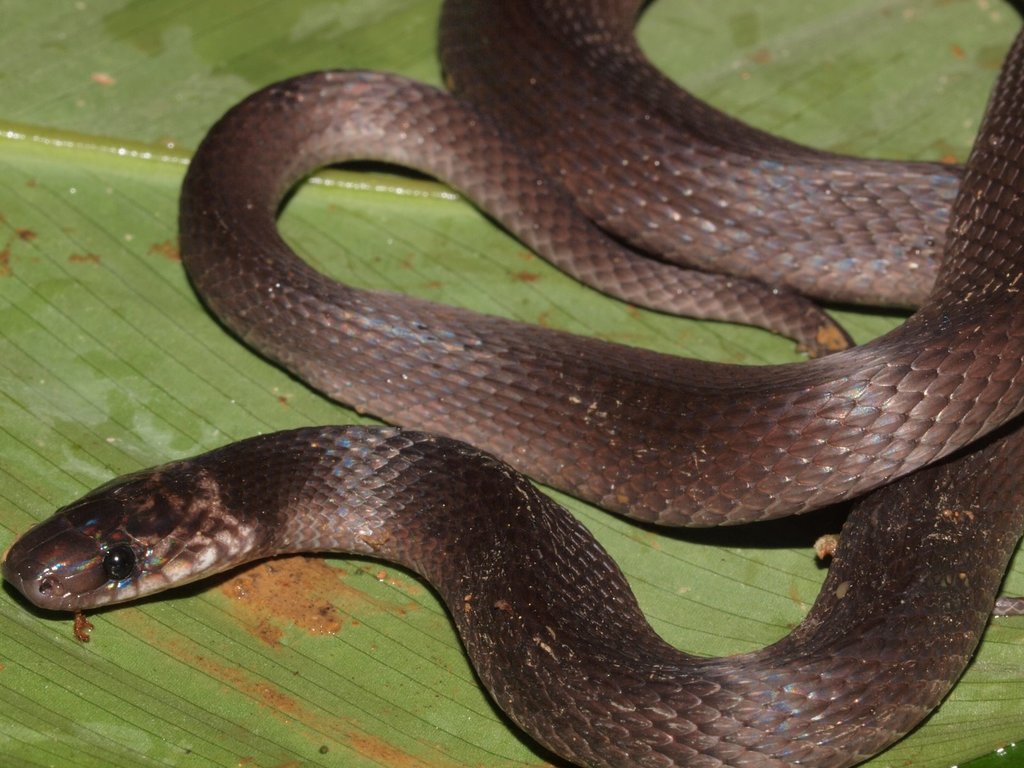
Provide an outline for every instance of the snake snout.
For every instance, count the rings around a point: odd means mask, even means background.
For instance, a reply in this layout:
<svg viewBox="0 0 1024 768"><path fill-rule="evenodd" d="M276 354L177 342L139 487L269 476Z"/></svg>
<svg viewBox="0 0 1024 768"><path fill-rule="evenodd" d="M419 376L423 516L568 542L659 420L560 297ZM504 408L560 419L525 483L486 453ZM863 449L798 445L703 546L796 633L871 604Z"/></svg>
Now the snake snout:
<svg viewBox="0 0 1024 768"><path fill-rule="evenodd" d="M8 557L4 562L2 567L3 577L32 603L38 607L50 608L53 595L67 591L61 587L59 577L43 576L44 564L34 559L13 561Z"/></svg>
<svg viewBox="0 0 1024 768"><path fill-rule="evenodd" d="M108 581L102 565L103 553L94 540L74 530L61 518L56 518L33 529L9 549L0 569L4 578L35 606L48 610L73 611L79 608L77 604L82 595L87 595Z"/></svg>

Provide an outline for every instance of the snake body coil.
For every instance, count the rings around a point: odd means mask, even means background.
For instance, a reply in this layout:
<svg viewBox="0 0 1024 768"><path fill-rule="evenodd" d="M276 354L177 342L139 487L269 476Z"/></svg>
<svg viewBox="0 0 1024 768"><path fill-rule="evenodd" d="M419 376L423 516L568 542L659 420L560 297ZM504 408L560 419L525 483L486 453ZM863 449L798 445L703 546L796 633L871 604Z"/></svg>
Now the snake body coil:
<svg viewBox="0 0 1024 768"><path fill-rule="evenodd" d="M797 365L749 368L688 361L334 283L305 265L278 236L274 218L283 195L306 173L331 161L374 158L420 168L452 183L527 243L596 282L625 263L626 275L684 280L682 271L620 250L580 216L548 157L539 171L490 119L432 89L373 73L316 73L269 87L235 107L210 131L189 169L180 202L182 259L203 301L240 337L331 396L367 412L445 437L387 428L313 428L258 437L105 485L25 534L7 553L3 575L39 606L74 611L146 594L257 558L285 552L334 551L373 555L409 566L431 582L448 605L471 660L497 703L541 744L584 766L849 766L882 749L922 720L961 674L986 624L1005 565L1024 525L1024 479L1017 470L1024 432L1007 423L1024 408L1024 133L1024 37L1011 50L962 178L934 287L906 325L863 347ZM857 503L828 577L813 611L791 635L760 652L719 659L691 657L666 645L649 627L616 566L577 522L491 453L545 482L625 514L666 523L706 525L780 516L855 496L907 474ZM881 225L864 238L880 251L927 247L959 175L933 166L893 166L816 154L738 127L694 101L671 102L666 83L656 78L644 96L651 121L689 117L692 134L725 137L724 145L697 141L697 153L730 166L742 189L735 211L778 205L776 194L760 187L766 168L785 169L801 205L816 206L813 165L834 198L861 173L871 189L910 189L909 207L930 184L940 192L897 225ZM617 31L636 3L593 3L609 20L576 53L592 63L617 47L624 56L569 85L629 80L645 64ZM458 88L474 91L458 60L471 45L457 30L461 18L486 31L491 3L448 3L446 66ZM780 249L783 264L802 240L836 233L824 218ZM610 258L581 262L571 255L582 237ZM835 247L856 249L865 220L857 212L851 241ZM549 41L539 51L558 64L563 49ZM593 208L602 226L616 229L616 217ZM710 215L698 202L682 219Z"/></svg>
<svg viewBox="0 0 1024 768"><path fill-rule="evenodd" d="M370 73L329 72L303 76L265 89L235 107L208 133L185 180L181 202L182 259L202 299L238 336L326 394L359 410L401 425L461 439L495 454L535 479L623 514L665 524L713 525L779 517L855 496L961 448L1020 412L1024 401L1024 304L1016 300L1024 253L1002 244L1021 226L1010 203L1021 181L1012 174L1024 98L1017 95L1021 74L1007 67L957 205L942 267L928 302L901 327L861 347L797 365L755 367L713 364L648 352L390 294L360 290L330 280L303 263L278 235L274 218L283 195L301 176L331 161L373 158L413 166L449 181L530 242L573 243L573 208L556 208L547 184L482 117L469 120L448 95L395 77Z"/></svg>

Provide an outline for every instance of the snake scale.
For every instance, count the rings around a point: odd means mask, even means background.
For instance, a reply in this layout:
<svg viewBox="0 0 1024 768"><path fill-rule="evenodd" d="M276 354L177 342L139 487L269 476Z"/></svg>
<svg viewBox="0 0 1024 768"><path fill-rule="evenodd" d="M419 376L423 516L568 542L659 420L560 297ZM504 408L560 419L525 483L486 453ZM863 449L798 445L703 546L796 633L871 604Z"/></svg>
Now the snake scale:
<svg viewBox="0 0 1024 768"><path fill-rule="evenodd" d="M490 3L451 0L445 7L441 50L450 81L469 100L489 101L464 64L479 44L500 50L497 31L523 26L538 60L481 69L486 87L543 80L529 67L575 67L580 76L560 80L588 108L604 101L615 116L632 97L604 95L611 84L644 100L635 143L645 148L677 120L693 151L666 155L697 170L672 172L668 160L629 162L691 191L686 205L635 203L636 180L613 180L611 203L593 201L602 158L595 139L586 157L535 148L541 168L521 148L535 131L529 86L521 102L522 127L402 78L366 72L318 72L270 86L233 108L208 134L189 169L181 196L182 258L199 296L240 338L336 399L416 431L379 427L320 427L266 435L112 481L26 533L6 554L3 575L39 607L77 611L150 593L275 553L316 551L351 552L398 562L423 575L443 598L482 682L509 717L549 750L585 766L849 766L875 754L919 723L955 683L974 651L1024 521L1019 461L1024 434L1013 421L1024 403L1024 312L1017 297L1024 268L1024 42L1019 38L1007 58L966 168L860 161L806 150L733 122L653 74L631 39L636 2L538 3L533 16ZM730 264L755 296L774 268L802 291L806 277L790 269L820 236L834 253L866 252L861 280L886 259L924 282L887 302L924 302L903 326L864 346L795 365L748 368L679 359L333 282L302 263L275 231L281 198L307 173L329 162L367 158L409 165L449 182L526 243L588 282L615 277L621 295L670 279L724 298L713 314L734 319L743 314L720 289L733 278L701 277L700 252ZM616 565L582 527L515 470L621 513L667 524L710 525L779 517L874 491L855 504L819 600L796 631L762 651L725 658L698 658L669 647L651 630ZM796 193L821 216L798 215L805 233L783 217L766 267L751 267L752 243L736 232L766 226L764 213ZM687 245L654 263L619 243L633 219L667 215L631 245L657 251L662 237ZM834 265L813 295L845 298L847 270ZM558 122L565 143L602 117L581 107L580 123ZM573 257L575 242L602 243L605 229L617 236L592 259ZM673 237L670 221L692 228Z"/></svg>

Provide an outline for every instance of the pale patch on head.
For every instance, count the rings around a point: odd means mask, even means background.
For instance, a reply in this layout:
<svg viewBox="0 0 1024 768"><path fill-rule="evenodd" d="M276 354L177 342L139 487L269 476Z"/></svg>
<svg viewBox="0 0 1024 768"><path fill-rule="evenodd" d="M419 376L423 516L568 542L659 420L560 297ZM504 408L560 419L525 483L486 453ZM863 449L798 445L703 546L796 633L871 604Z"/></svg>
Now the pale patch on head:
<svg viewBox="0 0 1024 768"><path fill-rule="evenodd" d="M149 594L215 574L251 559L250 555L259 538L255 524L244 516L244 511L233 510L225 502L219 483L207 469L201 467L196 473L189 496L167 496L169 504L180 517L180 521L171 534L149 543L144 552L137 577L119 588L117 599L122 600L144 594Z"/></svg>

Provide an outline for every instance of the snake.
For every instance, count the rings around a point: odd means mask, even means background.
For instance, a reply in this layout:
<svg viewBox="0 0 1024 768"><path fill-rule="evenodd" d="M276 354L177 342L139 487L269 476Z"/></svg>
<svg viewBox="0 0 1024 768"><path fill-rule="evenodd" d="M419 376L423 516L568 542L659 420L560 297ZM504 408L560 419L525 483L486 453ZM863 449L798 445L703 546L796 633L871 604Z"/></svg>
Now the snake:
<svg viewBox="0 0 1024 768"><path fill-rule="evenodd" d="M374 72L318 72L271 85L235 106L209 131L189 167L179 203L182 261L201 300L237 337L335 399L400 426L311 427L256 437L109 482L25 533L5 554L2 575L36 606L76 612L140 597L275 554L316 551L371 555L422 574L445 602L471 662L496 704L541 745L582 766L851 766L883 749L913 728L941 701L967 665L994 605L1003 572L1024 526L1024 481L1017 470L1024 433L1014 420L1024 405L1024 327L1018 295L1024 269L1024 35L1008 54L965 168L846 159L763 138L757 132L683 96L673 107L666 83L654 78L645 122L688 117L704 154L737 161L717 167L751 189L776 187L774 173L792 174L791 192L841 198L838 180L867 189L914 189L942 177L957 189L949 207L944 187L912 215L942 250L922 306L899 328L862 346L788 366L734 366L678 358L335 282L303 263L276 231L276 215L287 192L310 171L332 162L369 158L416 168L448 182L529 246L598 281L617 273L628 286L654 275L689 281L688 255L656 262L641 255L650 243L624 244L608 214L585 215L557 170L531 157L502 121L430 87ZM696 657L669 646L651 629L617 566L579 523L523 475L625 515L671 525L717 525L769 519L856 498L821 593L805 620L788 636L760 651L721 658ZM633 82L619 70L602 68L604 53L641 65L628 25L616 30L615 13L636 3L546 4L542 27L556 22L600 50L578 62L580 82ZM890 198L852 192L846 206L865 229ZM447 26L492 4L450 0L442 40L458 38ZM871 229L898 257L914 224ZM595 261L571 256L577 237L610 243ZM454 88L472 88L445 55ZM713 235L738 225L721 220L697 229ZM782 244L779 259L794 258L797 239ZM600 18L607 35L585 33ZM726 251L743 239L726 233ZM932 214L949 227L936 235Z"/></svg>

